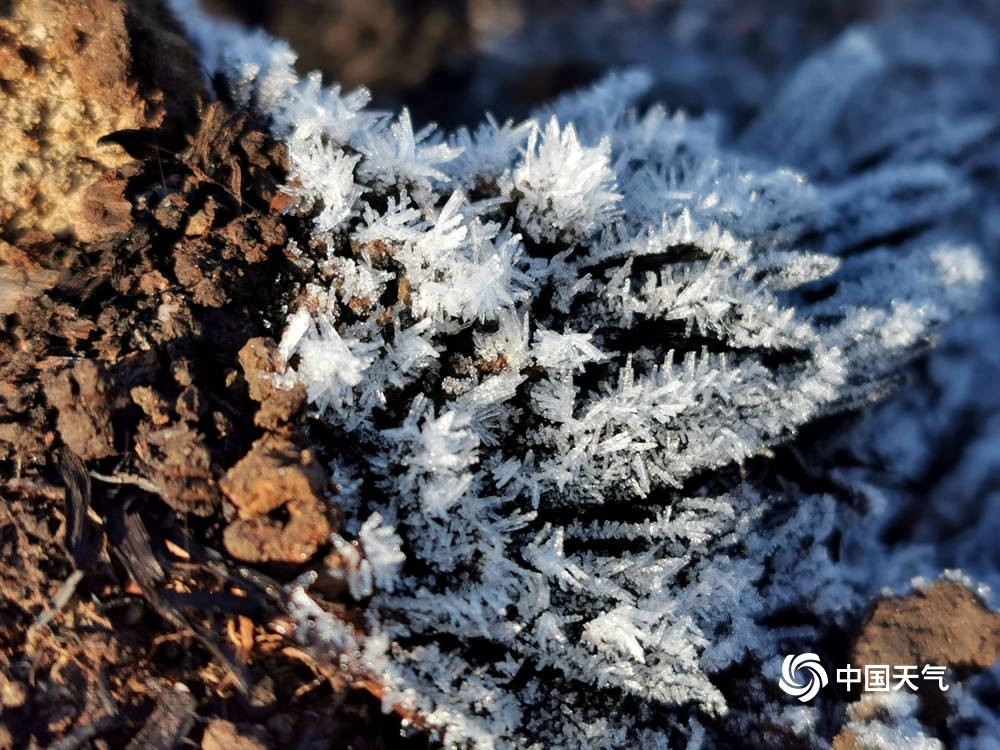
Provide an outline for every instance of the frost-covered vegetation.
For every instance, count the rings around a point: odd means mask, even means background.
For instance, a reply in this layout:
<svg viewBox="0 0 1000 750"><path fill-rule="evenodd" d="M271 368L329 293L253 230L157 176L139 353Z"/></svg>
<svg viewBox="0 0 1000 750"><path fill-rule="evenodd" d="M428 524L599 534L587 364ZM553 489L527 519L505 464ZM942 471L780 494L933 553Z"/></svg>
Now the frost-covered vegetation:
<svg viewBox="0 0 1000 750"><path fill-rule="evenodd" d="M923 548L889 549L877 537L895 507L870 445L891 468L919 474L938 435L963 397L973 372L954 351L997 332L995 315L947 335L950 347L926 371L943 393L911 388L839 440L857 455L840 469L787 445L805 425L867 404L899 386L899 373L958 313L977 304L1000 230L977 201L996 174L998 118L986 72L997 69L996 41L973 22L913 18L851 31L803 65L737 140L710 116L690 118L644 99L655 79L639 69L610 75L588 89L559 99L522 123L486 121L450 134L413 127L409 115L369 111L365 91L344 92L293 72L294 53L272 38L204 21L188 6L178 12L202 48L206 69L224 74L237 101L258 111L288 147L293 211L309 229L309 245L291 248L312 279L279 341L286 383L304 382L324 435L346 525L333 542L350 564L349 593L365 605L367 634L362 640L310 598L307 576L288 595L303 640L390 687L384 702L417 712L449 746L648 747L709 742L703 724L728 713L731 729L750 728L762 712L790 734L812 737L821 711L779 700L769 680L776 662L859 610L873 591L965 560L937 559ZM931 502L970 492L997 459L975 456ZM717 675L741 663L760 676L735 694L721 690ZM989 453L998 435L995 415L973 451ZM771 466L775 449L801 463L789 476ZM996 487L984 506L995 528L999 504ZM918 735L906 705L899 721Z"/></svg>

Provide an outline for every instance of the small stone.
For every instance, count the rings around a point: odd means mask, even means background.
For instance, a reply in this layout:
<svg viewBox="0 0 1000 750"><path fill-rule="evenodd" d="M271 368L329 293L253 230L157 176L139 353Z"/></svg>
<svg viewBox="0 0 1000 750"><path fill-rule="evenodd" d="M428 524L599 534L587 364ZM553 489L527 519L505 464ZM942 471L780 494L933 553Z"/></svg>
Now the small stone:
<svg viewBox="0 0 1000 750"><path fill-rule="evenodd" d="M147 273L143 274L139 281L139 288L142 293L148 295L165 292L169 287L169 282L160 271L154 269Z"/></svg>
<svg viewBox="0 0 1000 750"><path fill-rule="evenodd" d="M263 429L275 431L290 423L306 401L307 393L305 386L301 383L297 383L289 390L275 389L270 396L263 400L259 409L254 417L254 424Z"/></svg>
<svg viewBox="0 0 1000 750"><path fill-rule="evenodd" d="M148 468L148 476L160 489L164 500L180 513L190 513L205 517L211 515L217 507L219 500L212 464L211 453L205 443L204 437L185 423L152 431L141 430L135 442L136 454Z"/></svg>

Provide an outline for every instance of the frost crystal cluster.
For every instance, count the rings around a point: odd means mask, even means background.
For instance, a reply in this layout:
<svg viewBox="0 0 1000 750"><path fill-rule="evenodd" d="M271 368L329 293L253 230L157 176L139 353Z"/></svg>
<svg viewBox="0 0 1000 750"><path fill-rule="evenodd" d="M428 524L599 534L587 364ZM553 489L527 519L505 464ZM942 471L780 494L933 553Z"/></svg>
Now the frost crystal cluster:
<svg viewBox="0 0 1000 750"><path fill-rule="evenodd" d="M877 97L879 78L896 65L948 66L954 59L906 60L875 31L856 31L804 66L736 147L724 145L716 122L638 105L653 83L641 70L611 75L586 91L561 98L523 123L493 121L449 134L414 127L405 109L396 116L366 109L367 94L323 87L317 76L297 77L290 49L266 36L206 22L182 7L209 70L224 74L238 102L257 110L289 147L288 189L310 242L292 250L312 279L280 338L285 382L306 384L348 522L333 544L345 557L361 555L348 584L367 614L367 634L362 640L315 604L304 584L289 593L304 641L391 687L385 702L420 714L447 746L640 747L710 743L704 722L768 704L774 723L808 735L817 717L807 707L774 708L764 687L729 700L714 677L737 664L765 661L862 601L873 581L834 569L844 517L858 518L832 495L767 476L765 459L810 423L886 393L900 365L971 299L984 274L975 236L950 231L949 217L971 196L968 176L947 151L963 152L997 121L973 123L945 139L914 120L877 123L878 142L831 131L858 97ZM801 611L798 630L773 615ZM790 169L808 155L812 179Z"/></svg>

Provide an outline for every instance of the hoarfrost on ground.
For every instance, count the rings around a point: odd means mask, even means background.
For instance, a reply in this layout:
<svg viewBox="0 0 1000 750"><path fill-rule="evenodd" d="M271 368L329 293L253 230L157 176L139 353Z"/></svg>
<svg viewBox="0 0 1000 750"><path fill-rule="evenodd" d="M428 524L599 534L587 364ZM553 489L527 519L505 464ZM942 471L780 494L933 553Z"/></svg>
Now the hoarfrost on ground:
<svg viewBox="0 0 1000 750"><path fill-rule="evenodd" d="M926 546L888 547L879 536L913 491L886 478L921 476L936 438L969 403L976 362L995 369L990 348L975 345L997 332L996 314L980 298L999 233L973 199L996 181L998 109L987 85L998 64L996 45L975 21L949 16L903 16L850 31L802 65L739 138L724 140L717 120L638 105L656 79L640 70L611 75L589 89L561 98L522 123L486 121L450 135L366 107L367 97L295 75L293 53L281 42L203 18L187 2L173 4L201 47L207 69L224 74L237 101L258 111L289 147L289 194L312 239L298 257L315 279L289 317L280 346L287 382L303 382L331 440L323 446L344 496L345 529L331 541L354 560L349 588L367 612L367 635L360 637L319 607L302 584L288 593L304 641L391 688L384 701L421 712L446 745L577 747L711 745L704 727L728 714L728 728L753 733L752 718L762 714L794 736L817 730L818 708L789 706L759 684L720 690L723 671L805 649L856 615L873 591L939 572L941 563L969 565L985 543L967 517L976 513L997 528L997 489L975 510L998 436L995 406L957 468L929 498L934 512L962 528L963 544L937 545L933 529L917 529ZM925 361L925 375L864 420L828 439L853 457L788 444L809 423L867 405L898 387L900 373L944 330L945 347ZM888 724L861 722L852 728L879 746L920 741L931 747L901 697ZM945 328L969 308L979 310L973 323ZM996 556L975 574L996 582ZM961 711L978 711L971 691ZM802 612L796 626L779 615Z"/></svg>

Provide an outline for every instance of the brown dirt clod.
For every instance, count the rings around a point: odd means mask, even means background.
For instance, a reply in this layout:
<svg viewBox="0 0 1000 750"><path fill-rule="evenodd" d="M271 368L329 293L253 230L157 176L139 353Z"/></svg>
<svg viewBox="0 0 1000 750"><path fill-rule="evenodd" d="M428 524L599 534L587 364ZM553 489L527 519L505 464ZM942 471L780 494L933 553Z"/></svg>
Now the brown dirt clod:
<svg viewBox="0 0 1000 750"><path fill-rule="evenodd" d="M263 401L274 393L275 389L273 376L277 369L279 362L279 357L277 348L272 341L263 337L256 337L248 340L238 354L239 364L243 370L250 398L259 403Z"/></svg>
<svg viewBox="0 0 1000 750"><path fill-rule="evenodd" d="M203 436L184 423L157 430L146 431L138 436L135 447L137 455L147 467L152 481L160 490L161 495L170 506L179 512L203 516L211 515L218 506L219 498L214 475L210 450L205 444Z"/></svg>
<svg viewBox="0 0 1000 750"><path fill-rule="evenodd" d="M1000 614L990 612L973 592L959 583L941 580L918 592L902 598L885 598L880 601L864 625L853 649L852 664L922 665L931 664L978 671L991 667L1000 657Z"/></svg>
<svg viewBox="0 0 1000 750"><path fill-rule="evenodd" d="M280 364L280 359L277 347L274 342L263 337L249 339L237 356L243 371L249 397L261 405L253 417L255 425L269 432L283 433L301 412L306 400L306 391L304 386L298 382L289 388L279 387L274 380Z"/></svg>
<svg viewBox="0 0 1000 750"><path fill-rule="evenodd" d="M247 455L233 466L218 485L236 510L238 517L224 530L223 539L227 551L235 558L250 562L275 562L302 563L312 557L327 540L331 530L324 503L320 495L325 484L325 476L309 450L300 448L290 441L275 435L267 435L254 443ZM269 516L280 509L287 513L288 521L283 521Z"/></svg>
<svg viewBox="0 0 1000 750"><path fill-rule="evenodd" d="M55 373L46 373L42 380L50 403L58 412L57 426L62 441L84 460L100 459L114 454L113 434L111 423L107 379L96 363L89 359L85 359Z"/></svg>
<svg viewBox="0 0 1000 750"><path fill-rule="evenodd" d="M289 441L269 435L255 442L249 453L229 470L219 484L223 492L236 508L241 518L254 518L268 513L292 501L316 501L325 481L322 471L308 450L300 449Z"/></svg>

